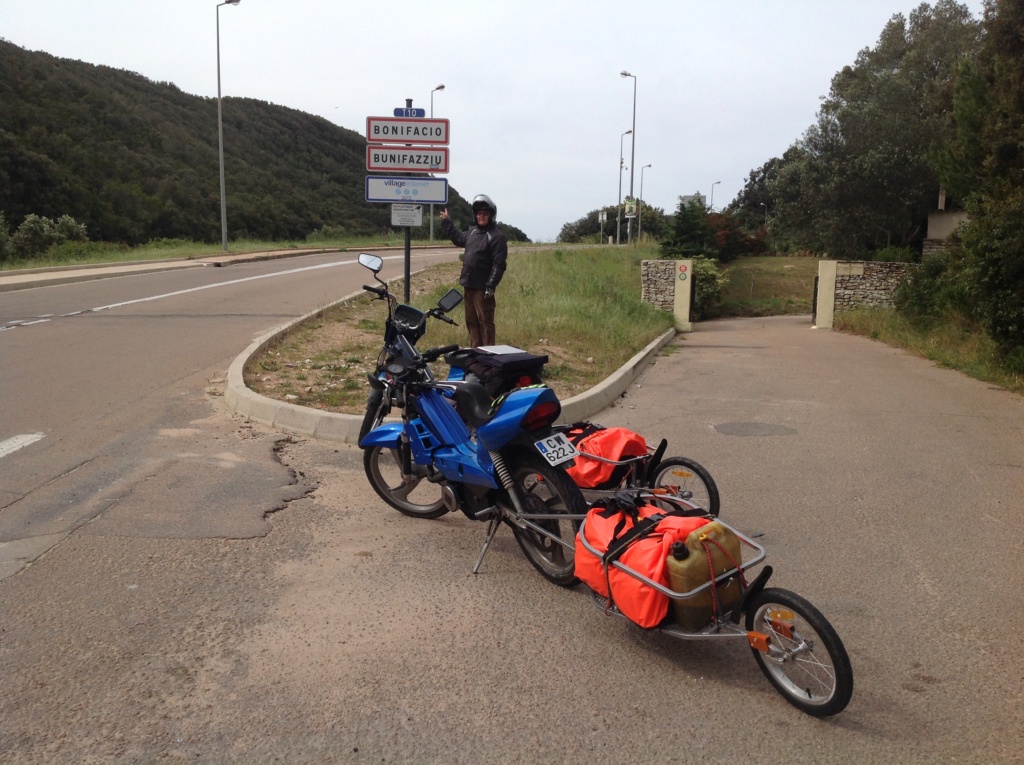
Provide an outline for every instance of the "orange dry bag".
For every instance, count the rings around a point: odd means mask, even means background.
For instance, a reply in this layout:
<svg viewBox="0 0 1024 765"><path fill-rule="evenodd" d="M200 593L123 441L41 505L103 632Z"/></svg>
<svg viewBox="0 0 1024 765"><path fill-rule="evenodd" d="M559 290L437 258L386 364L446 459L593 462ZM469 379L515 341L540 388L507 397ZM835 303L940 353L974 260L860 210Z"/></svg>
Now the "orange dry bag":
<svg viewBox="0 0 1024 765"><path fill-rule="evenodd" d="M684 540L696 529L710 522L708 518L670 515L651 505L636 506L635 501L625 493L595 502L577 536L575 562L575 573L582 581L617 607L622 614L640 626L647 628L658 626L668 614L669 597L643 581L616 567L616 561L657 584L668 587L667 557L673 542ZM589 546L600 554L595 556L583 543L584 538Z"/></svg>
<svg viewBox="0 0 1024 765"><path fill-rule="evenodd" d="M571 425L565 436L580 450L581 455L575 458L575 465L566 471L580 488L613 489L619 486L631 468L638 465L636 461L618 465L592 458L597 457L618 462L648 454L647 445L643 436L625 428L613 427L608 428L588 422L581 422Z"/></svg>

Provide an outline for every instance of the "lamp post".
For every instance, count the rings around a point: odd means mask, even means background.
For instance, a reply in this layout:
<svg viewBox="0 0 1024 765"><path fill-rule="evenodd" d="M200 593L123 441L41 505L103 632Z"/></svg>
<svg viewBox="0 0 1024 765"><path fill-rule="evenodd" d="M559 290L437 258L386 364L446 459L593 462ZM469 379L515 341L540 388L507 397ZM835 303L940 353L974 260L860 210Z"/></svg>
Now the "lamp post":
<svg viewBox="0 0 1024 765"><path fill-rule="evenodd" d="M226 198L225 183L222 116L221 89L220 60L219 29L219 8L223 5L237 5L242 0L226 0L216 5L217 68L218 116L219 162L221 217L222 243L224 252L228 251L227 236Z"/></svg>
<svg viewBox="0 0 1024 765"><path fill-rule="evenodd" d="M713 204L714 192L714 187L722 182L720 181L715 181L711 187L710 206L710 210L713 214L714 210Z"/></svg>
<svg viewBox="0 0 1024 765"><path fill-rule="evenodd" d="M620 235L621 229L622 192L622 172L624 164L623 151L623 141L625 136L631 134L633 130L628 130L620 135L620 152L619 179L618 184L619 188L618 195L617 221L616 232L616 245L620 245L621 239Z"/></svg>
<svg viewBox="0 0 1024 765"><path fill-rule="evenodd" d="M637 210L638 210L638 233L637 240L640 241L642 233L642 216L643 194L643 190L644 170L653 166L650 163L641 167L641 178L639 202Z"/></svg>
<svg viewBox="0 0 1024 765"><path fill-rule="evenodd" d="M767 230L768 212L768 207L766 203L760 203L760 207L764 207L765 211L764 216L764 225Z"/></svg>
<svg viewBox="0 0 1024 765"><path fill-rule="evenodd" d="M630 198L633 198L634 184L635 158L635 134L637 81L637 77L624 69L619 75L624 78L631 77L634 81L633 106L633 115L632 130L633 136L631 140L631 157ZM627 219L627 238L628 242L632 243L631 232L631 219Z"/></svg>
<svg viewBox="0 0 1024 765"><path fill-rule="evenodd" d="M434 204L430 203L430 218L429 231L430 243L432 246L434 238L433 234L434 230ZM432 90L430 96L430 115L433 119L433 96L435 91L442 91L446 88L444 84L440 84Z"/></svg>

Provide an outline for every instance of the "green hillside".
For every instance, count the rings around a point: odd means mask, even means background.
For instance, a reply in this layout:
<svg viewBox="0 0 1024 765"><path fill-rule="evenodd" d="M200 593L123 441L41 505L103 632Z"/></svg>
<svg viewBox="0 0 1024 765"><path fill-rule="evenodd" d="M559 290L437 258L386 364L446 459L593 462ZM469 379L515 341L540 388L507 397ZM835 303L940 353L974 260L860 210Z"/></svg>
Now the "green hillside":
<svg viewBox="0 0 1024 765"><path fill-rule="evenodd" d="M54 219L66 214L87 226L89 239L136 244L166 237L216 243L221 237L216 99L188 95L169 82L154 82L136 73L30 52L0 38L0 210L13 230L30 213ZM299 240L322 227L342 228L345 235L374 235L391 228L389 205L364 202L365 136L307 113L253 99L224 98L223 112L229 239ZM471 220L468 203L450 188L449 205L460 220ZM526 238L516 228L506 227L511 239Z"/></svg>

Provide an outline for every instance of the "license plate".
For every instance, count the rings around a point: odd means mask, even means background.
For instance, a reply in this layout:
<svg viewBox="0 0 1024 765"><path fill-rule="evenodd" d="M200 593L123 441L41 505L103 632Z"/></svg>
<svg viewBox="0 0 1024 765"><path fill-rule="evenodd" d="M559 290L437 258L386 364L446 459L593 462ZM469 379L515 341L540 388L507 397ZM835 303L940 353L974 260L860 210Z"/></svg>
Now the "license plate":
<svg viewBox="0 0 1024 765"><path fill-rule="evenodd" d="M551 465L559 465L576 457L579 453L575 446L567 439L563 433L556 433L534 443L537 449Z"/></svg>

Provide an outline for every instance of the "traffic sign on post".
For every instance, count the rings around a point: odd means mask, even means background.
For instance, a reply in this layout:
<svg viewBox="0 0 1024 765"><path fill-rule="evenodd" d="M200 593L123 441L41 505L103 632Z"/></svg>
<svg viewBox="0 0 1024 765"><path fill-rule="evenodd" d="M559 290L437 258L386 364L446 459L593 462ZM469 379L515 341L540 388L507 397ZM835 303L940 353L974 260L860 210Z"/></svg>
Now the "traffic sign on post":
<svg viewBox="0 0 1024 765"><path fill-rule="evenodd" d="M449 149L445 147L423 147L375 145L367 145L366 156L366 169L370 171L396 171L426 173L448 173Z"/></svg>
<svg viewBox="0 0 1024 765"><path fill-rule="evenodd" d="M396 226L422 226L423 213L422 215L423 205L421 204L396 203L391 205L391 225Z"/></svg>
<svg viewBox="0 0 1024 765"><path fill-rule="evenodd" d="M378 117L367 117L366 139L373 143L397 143L427 145L447 145L449 141L450 120L446 119Z"/></svg>
<svg viewBox="0 0 1024 765"><path fill-rule="evenodd" d="M424 119L424 110L412 108L412 99L407 99L405 108L395 108L393 117L367 117L367 171L377 170L435 174L448 172L449 121L445 119ZM448 204L448 185L446 180L434 178L419 179L406 177L368 176L366 180L366 202L392 202L392 225L405 227L405 303L409 302L410 295L411 227L422 225L422 204Z"/></svg>
<svg viewBox="0 0 1024 765"><path fill-rule="evenodd" d="M441 178L425 178L394 176L367 176L365 183L365 201L370 202L394 203L399 202L413 202L427 204L448 204L448 180Z"/></svg>

